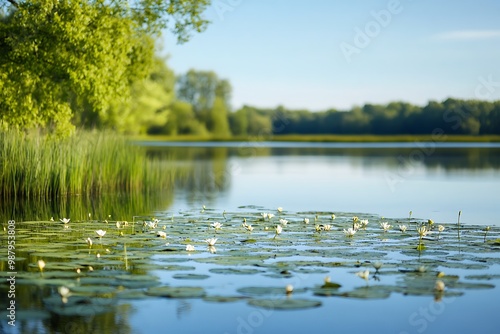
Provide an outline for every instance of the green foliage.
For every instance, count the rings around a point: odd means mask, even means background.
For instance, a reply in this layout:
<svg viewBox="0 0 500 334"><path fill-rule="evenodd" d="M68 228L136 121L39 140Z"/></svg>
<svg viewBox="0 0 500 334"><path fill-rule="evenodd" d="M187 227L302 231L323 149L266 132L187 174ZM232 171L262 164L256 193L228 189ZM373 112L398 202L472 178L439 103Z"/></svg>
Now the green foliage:
<svg viewBox="0 0 500 334"><path fill-rule="evenodd" d="M128 191L156 189L170 184L170 176L166 171L164 163L160 161L148 159L144 150L137 146L133 146L123 137L113 134L101 132L78 132L67 138L60 139L35 133L28 134L14 131L0 132L0 193L2 198L17 196L28 198L36 198L45 196L54 197L71 194L98 194L109 191Z"/></svg>
<svg viewBox="0 0 500 334"><path fill-rule="evenodd" d="M109 124L111 119L117 120L115 106L127 106L131 91L150 88L147 82L143 88L140 81L147 77L153 64L154 37L162 28L174 23L172 29L177 35L180 42L186 41L191 31L202 31L208 22L200 17L209 0L172 0L168 1L150 0L129 3L125 1L116 2L80 0L31 0L18 2L10 1L16 8L0 18L0 125L3 129L14 128L20 129L44 127L63 135L72 132L75 124L90 127L98 127ZM145 126L158 123L158 119L146 117ZM158 89L154 86L152 93L157 99ZM139 101L137 105L129 108L138 108L143 101ZM4 6L6 0L0 0Z"/></svg>
<svg viewBox="0 0 500 334"><path fill-rule="evenodd" d="M209 129L212 134L218 137L228 137L232 134L229 128L229 125L227 113L226 106L224 102L221 97L217 96L215 99L213 106L210 111L209 118Z"/></svg>

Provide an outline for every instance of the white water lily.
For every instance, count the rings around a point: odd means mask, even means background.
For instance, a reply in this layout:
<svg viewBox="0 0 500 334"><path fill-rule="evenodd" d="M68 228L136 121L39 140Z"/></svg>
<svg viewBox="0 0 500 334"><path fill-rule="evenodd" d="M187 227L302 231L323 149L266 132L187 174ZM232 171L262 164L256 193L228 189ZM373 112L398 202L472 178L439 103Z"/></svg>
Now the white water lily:
<svg viewBox="0 0 500 334"><path fill-rule="evenodd" d="M364 270L366 271L361 271L356 273L357 276L367 281L369 280L369 276L370 272L369 270Z"/></svg>
<svg viewBox="0 0 500 334"><path fill-rule="evenodd" d="M345 228L343 231L346 237L353 237L356 232L356 230L352 228L348 228L347 231Z"/></svg>
<svg viewBox="0 0 500 334"><path fill-rule="evenodd" d="M374 263L373 262L373 266L378 273L378 270L382 267L382 263L378 261Z"/></svg>
<svg viewBox="0 0 500 334"><path fill-rule="evenodd" d="M61 297L63 303L66 304L68 300L68 297L71 295L70 292L69 288L65 287L66 286L61 286L58 288L58 292Z"/></svg>
<svg viewBox="0 0 500 334"><path fill-rule="evenodd" d="M308 218L304 218L303 221L306 225L307 224L309 223L309 219Z"/></svg>
<svg viewBox="0 0 500 334"><path fill-rule="evenodd" d="M69 223L70 221L70 219L64 218L60 219L61 222L65 224Z"/></svg>
<svg viewBox="0 0 500 334"><path fill-rule="evenodd" d="M157 236L165 239L167 236L167 234L166 233L162 231L158 231L157 234Z"/></svg>
<svg viewBox="0 0 500 334"><path fill-rule="evenodd" d="M358 230L363 226L359 223L354 223L353 225L353 229L357 231Z"/></svg>
<svg viewBox="0 0 500 334"><path fill-rule="evenodd" d="M189 244L187 245L186 246L186 251L195 251L195 247Z"/></svg>
<svg viewBox="0 0 500 334"><path fill-rule="evenodd" d="M446 228L442 225L438 225L438 230L439 232L443 232L445 229Z"/></svg>
<svg viewBox="0 0 500 334"><path fill-rule="evenodd" d="M322 225L316 224L315 226L315 230L316 232L320 232L324 229Z"/></svg>
<svg viewBox="0 0 500 334"><path fill-rule="evenodd" d="M404 225L399 225L399 228L402 233L405 233L408 227L407 226L403 224Z"/></svg>
<svg viewBox="0 0 500 334"><path fill-rule="evenodd" d="M284 219L280 219L279 222L282 226L286 226L288 224L288 220Z"/></svg>
<svg viewBox="0 0 500 334"><path fill-rule="evenodd" d="M386 222L381 222L383 223L380 223L381 228L385 231L383 232L387 232L391 227L391 225L390 224Z"/></svg>
<svg viewBox="0 0 500 334"><path fill-rule="evenodd" d="M268 220L271 220L275 215L271 213L270 212L267 216Z"/></svg>
<svg viewBox="0 0 500 334"><path fill-rule="evenodd" d="M212 227L216 230L218 230L222 228L222 226L224 225L219 222L215 222L210 225Z"/></svg>
<svg viewBox="0 0 500 334"><path fill-rule="evenodd" d="M323 224L323 229L326 231L330 231L332 227L330 224L325 224L324 226Z"/></svg>
<svg viewBox="0 0 500 334"><path fill-rule="evenodd" d="M261 215L263 219L267 219L268 217L268 213L261 213Z"/></svg>
<svg viewBox="0 0 500 334"><path fill-rule="evenodd" d="M366 228L369 222L367 219L363 219L361 220L360 221L360 227L362 228Z"/></svg>
<svg viewBox="0 0 500 334"><path fill-rule="evenodd" d="M439 292L441 292L445 290L445 283L443 281L439 280L437 280L435 284L435 290Z"/></svg>
<svg viewBox="0 0 500 334"><path fill-rule="evenodd" d="M276 235L278 235L282 233L282 229L283 230L281 225L277 225L275 228Z"/></svg>
<svg viewBox="0 0 500 334"><path fill-rule="evenodd" d="M53 222L54 220L53 216L52 218L51 216L50 221Z"/></svg>
<svg viewBox="0 0 500 334"><path fill-rule="evenodd" d="M277 210L279 213L282 213L283 209L282 207L278 207Z"/></svg>
<svg viewBox="0 0 500 334"><path fill-rule="evenodd" d="M336 218L335 214L332 214L331 217L332 221L333 220Z"/></svg>
<svg viewBox="0 0 500 334"><path fill-rule="evenodd" d="M42 270L43 272L44 267L45 269L46 264L44 260L38 260L37 264L41 272Z"/></svg>
<svg viewBox="0 0 500 334"><path fill-rule="evenodd" d="M92 245L93 243L91 238L89 237L85 240L89 247L89 248L93 246Z"/></svg>
<svg viewBox="0 0 500 334"><path fill-rule="evenodd" d="M292 293L294 288L293 289L293 285L289 284L285 287L285 290L286 294L290 294Z"/></svg>
<svg viewBox="0 0 500 334"><path fill-rule="evenodd" d="M254 227L249 224L245 223L242 224L242 225L246 230L250 232L253 231Z"/></svg>
<svg viewBox="0 0 500 334"><path fill-rule="evenodd" d="M422 226L418 228L417 227L417 232L419 235L421 239L423 237L426 236L429 231L426 227L427 226Z"/></svg>
<svg viewBox="0 0 500 334"><path fill-rule="evenodd" d="M100 230L96 230L95 233L100 237L98 238L102 238L106 233L107 232L101 229Z"/></svg>
<svg viewBox="0 0 500 334"><path fill-rule="evenodd" d="M119 230L121 227L121 222L119 221L116 222L116 226Z"/></svg>
<svg viewBox="0 0 500 334"><path fill-rule="evenodd" d="M206 243L210 246L214 246L217 241L217 238L208 238L210 239L206 239L203 241L208 242Z"/></svg>
<svg viewBox="0 0 500 334"><path fill-rule="evenodd" d="M213 246L209 246L208 249L211 254L217 253L216 252L216 248Z"/></svg>

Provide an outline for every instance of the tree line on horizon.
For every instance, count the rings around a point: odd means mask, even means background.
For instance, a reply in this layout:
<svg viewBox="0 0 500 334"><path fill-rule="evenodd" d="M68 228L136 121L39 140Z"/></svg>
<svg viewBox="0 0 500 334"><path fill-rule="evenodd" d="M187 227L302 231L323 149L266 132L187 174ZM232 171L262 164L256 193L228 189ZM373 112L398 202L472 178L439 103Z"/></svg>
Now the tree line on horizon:
<svg viewBox="0 0 500 334"><path fill-rule="evenodd" d="M182 0L127 2L110 2L99 0L0 0L0 130L18 129L24 131L33 129L65 136L74 133L75 128L112 130L125 134L193 135L203 137L259 136L269 134L429 134L436 129L441 129L447 133L473 135L500 134L500 102L450 99L441 102L431 101L426 106L418 106L403 102L392 102L385 105L367 104L346 110L331 109L320 112L287 109L281 105L275 108L261 108L246 106L233 110L231 106L232 85L212 71L191 70L178 76L168 67L167 59L158 55L155 48L162 31L169 28L180 42L187 42L192 32L201 32L209 25L202 15L211 0Z"/></svg>

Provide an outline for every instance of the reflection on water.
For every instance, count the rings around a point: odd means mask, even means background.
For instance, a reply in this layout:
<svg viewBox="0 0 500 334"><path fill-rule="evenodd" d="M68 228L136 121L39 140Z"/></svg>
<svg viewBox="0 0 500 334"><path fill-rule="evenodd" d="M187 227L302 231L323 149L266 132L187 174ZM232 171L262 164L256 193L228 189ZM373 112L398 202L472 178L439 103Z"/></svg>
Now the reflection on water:
<svg viewBox="0 0 500 334"><path fill-rule="evenodd" d="M381 214L387 216L402 216L412 209L415 214L449 221L456 218L456 212L463 210L465 222L491 224L498 224L496 218L500 212L496 211L495 195L500 173L500 146L496 144L441 144L431 143L345 144L335 145L317 144L297 145L290 143L272 144L270 148L264 143L224 143L222 147L217 147L217 143L163 143L147 147L151 155L169 157L180 172L175 182L175 198L171 210L194 206L207 205L214 208L230 209L243 205L255 204L267 207L286 206L296 210L318 210L361 211Z"/></svg>

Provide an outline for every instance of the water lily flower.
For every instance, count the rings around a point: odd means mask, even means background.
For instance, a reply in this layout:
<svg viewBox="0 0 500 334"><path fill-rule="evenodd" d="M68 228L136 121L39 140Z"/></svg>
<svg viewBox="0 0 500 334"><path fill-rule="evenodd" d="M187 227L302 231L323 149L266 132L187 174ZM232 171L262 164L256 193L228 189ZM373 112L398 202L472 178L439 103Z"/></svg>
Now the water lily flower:
<svg viewBox="0 0 500 334"><path fill-rule="evenodd" d="M315 230L316 232L320 232L324 229L323 226L323 225L316 224L315 226Z"/></svg>
<svg viewBox="0 0 500 334"><path fill-rule="evenodd" d="M438 232L443 232L445 229L446 228L442 225L438 225Z"/></svg>
<svg viewBox="0 0 500 334"><path fill-rule="evenodd" d="M60 219L61 222L65 224L69 223L70 221L70 219L64 218Z"/></svg>
<svg viewBox="0 0 500 334"><path fill-rule="evenodd" d="M308 218L304 218L303 221L306 225L307 224L309 223L309 219Z"/></svg>
<svg viewBox="0 0 500 334"><path fill-rule="evenodd" d="M366 228L369 222L367 219L363 219L361 220L360 221L360 227L362 228Z"/></svg>
<svg viewBox="0 0 500 334"><path fill-rule="evenodd" d="M65 305L67 303L68 299L69 295L70 297L70 292L69 288L68 288L64 286L60 286L58 289L58 292L62 299L62 301Z"/></svg>
<svg viewBox="0 0 500 334"><path fill-rule="evenodd" d="M97 253L96 257L99 259L101 257L100 253Z"/></svg>
<svg viewBox="0 0 500 334"><path fill-rule="evenodd" d="M85 240L89 247L89 248L93 246L92 245L93 243L91 238L89 237Z"/></svg>
<svg viewBox="0 0 500 334"><path fill-rule="evenodd" d="M386 222L383 222L380 224L381 228L385 231L383 232L387 232L391 227L391 225Z"/></svg>
<svg viewBox="0 0 500 334"><path fill-rule="evenodd" d="M216 252L216 248L213 246L209 246L208 249L211 254L217 253Z"/></svg>
<svg viewBox="0 0 500 334"><path fill-rule="evenodd" d="M157 234L157 236L165 239L167 236L167 234L166 233L162 231L158 231Z"/></svg>
<svg viewBox="0 0 500 334"><path fill-rule="evenodd" d="M121 227L121 222L119 221L116 222L116 226L119 230Z"/></svg>
<svg viewBox="0 0 500 334"><path fill-rule="evenodd" d="M279 222L282 226L286 226L288 222L288 220L284 219L280 219Z"/></svg>
<svg viewBox="0 0 500 334"><path fill-rule="evenodd" d="M352 219L353 222L356 222L360 219L356 216L353 216Z"/></svg>
<svg viewBox="0 0 500 334"><path fill-rule="evenodd" d="M50 221L53 222L54 220L53 216L52 218L51 216Z"/></svg>
<svg viewBox="0 0 500 334"><path fill-rule="evenodd" d="M331 280L330 276L326 276L324 279L324 283L330 283L331 281Z"/></svg>
<svg viewBox="0 0 500 334"><path fill-rule="evenodd" d="M429 226L430 226L434 225L434 221L432 219L428 219L428 222L427 222Z"/></svg>
<svg viewBox="0 0 500 334"><path fill-rule="evenodd" d="M381 268L383 264L381 262L377 261L378 262L373 263L373 267L377 270L375 271L378 272L380 268Z"/></svg>
<svg viewBox="0 0 500 334"><path fill-rule="evenodd" d="M417 227L417 232L419 235L421 239L423 237L426 236L429 231L426 226L422 226L418 228Z"/></svg>
<svg viewBox="0 0 500 334"><path fill-rule="evenodd" d="M399 228L402 233L405 233L408 227L407 226L403 224L404 225L399 225Z"/></svg>
<svg viewBox="0 0 500 334"><path fill-rule="evenodd" d="M354 223L352 228L357 231L358 230L363 226L359 223Z"/></svg>
<svg viewBox="0 0 500 334"><path fill-rule="evenodd" d="M216 231L222 228L223 224L222 224L218 222L215 222L213 223L209 226L213 227Z"/></svg>
<svg viewBox="0 0 500 334"><path fill-rule="evenodd" d="M331 217L332 221L333 220L336 218L335 214L332 214Z"/></svg>
<svg viewBox="0 0 500 334"><path fill-rule="evenodd" d="M275 215L271 213L270 212L267 216L268 220L271 220Z"/></svg>
<svg viewBox="0 0 500 334"><path fill-rule="evenodd" d="M277 210L279 213L282 213L283 209L282 207L278 207Z"/></svg>
<svg viewBox="0 0 500 334"><path fill-rule="evenodd" d="M369 280L369 275L370 271L368 270L364 270L366 271L361 271L356 273L357 276L367 281Z"/></svg>
<svg viewBox="0 0 500 334"><path fill-rule="evenodd" d="M286 294L291 294L293 291L293 285L289 284L285 287Z"/></svg>
<svg viewBox="0 0 500 334"><path fill-rule="evenodd" d="M437 280L435 284L435 290L439 292L441 292L445 290L445 283L443 281L439 280Z"/></svg>
<svg viewBox="0 0 500 334"><path fill-rule="evenodd" d="M268 213L261 213L261 216L264 218L262 219L267 219L268 217Z"/></svg>
<svg viewBox="0 0 500 334"><path fill-rule="evenodd" d="M324 226L323 224L323 229L326 231L330 231L332 226L329 224L325 224Z"/></svg>
<svg viewBox="0 0 500 334"><path fill-rule="evenodd" d="M214 246L217 241L217 238L211 238L204 240L209 246Z"/></svg>
<svg viewBox="0 0 500 334"><path fill-rule="evenodd" d="M283 230L281 225L277 225L275 228L276 235L278 235L282 233L282 229Z"/></svg>
<svg viewBox="0 0 500 334"><path fill-rule="evenodd" d="M195 247L189 244L187 245L186 246L186 251L190 252L191 251L195 251Z"/></svg>
<svg viewBox="0 0 500 334"><path fill-rule="evenodd" d="M99 237L100 238L102 238L106 233L106 231L99 229L101 230L97 230L95 231L96 233Z"/></svg>
<svg viewBox="0 0 500 334"><path fill-rule="evenodd" d="M356 230L352 228L348 228L347 231L345 228L343 231L346 237L353 237L356 232Z"/></svg>
<svg viewBox="0 0 500 334"><path fill-rule="evenodd" d="M41 260L38 260L37 264L39 268L40 271L42 272L46 265L45 261L40 259Z"/></svg>
<svg viewBox="0 0 500 334"><path fill-rule="evenodd" d="M422 265L423 266L420 266L417 270L418 272L423 273L427 271L427 267Z"/></svg>
<svg viewBox="0 0 500 334"><path fill-rule="evenodd" d="M249 224L243 223L242 225L246 230L250 232L253 231L254 227Z"/></svg>

